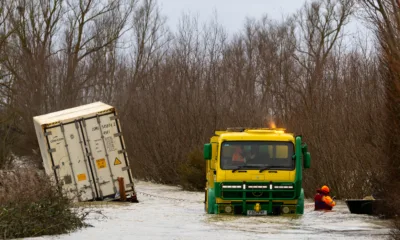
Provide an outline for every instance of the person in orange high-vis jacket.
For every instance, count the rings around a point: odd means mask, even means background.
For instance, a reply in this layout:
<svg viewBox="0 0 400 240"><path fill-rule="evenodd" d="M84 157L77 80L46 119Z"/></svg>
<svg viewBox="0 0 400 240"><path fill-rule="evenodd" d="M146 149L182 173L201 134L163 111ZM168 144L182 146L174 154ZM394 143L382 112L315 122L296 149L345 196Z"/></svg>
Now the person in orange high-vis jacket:
<svg viewBox="0 0 400 240"><path fill-rule="evenodd" d="M314 198L315 204L315 210L332 210L332 209L336 204L336 202L329 196L330 190L328 186L324 185L319 190L318 188L317 193Z"/></svg>
<svg viewBox="0 0 400 240"><path fill-rule="evenodd" d="M235 149L235 151L232 156L232 162L235 163L245 163L245 159L242 154L243 154L243 150L242 150L241 146L236 146Z"/></svg>

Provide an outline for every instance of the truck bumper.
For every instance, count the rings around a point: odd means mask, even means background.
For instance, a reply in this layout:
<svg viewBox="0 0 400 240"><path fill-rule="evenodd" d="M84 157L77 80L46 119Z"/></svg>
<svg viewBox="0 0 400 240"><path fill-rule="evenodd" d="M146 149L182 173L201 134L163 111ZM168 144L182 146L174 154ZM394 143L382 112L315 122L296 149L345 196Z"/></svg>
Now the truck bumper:
<svg viewBox="0 0 400 240"><path fill-rule="evenodd" d="M215 214L230 214L253 215L277 215L302 214L297 211L299 205L289 204L285 204L281 202L266 202L246 202L244 203L216 203L213 208Z"/></svg>

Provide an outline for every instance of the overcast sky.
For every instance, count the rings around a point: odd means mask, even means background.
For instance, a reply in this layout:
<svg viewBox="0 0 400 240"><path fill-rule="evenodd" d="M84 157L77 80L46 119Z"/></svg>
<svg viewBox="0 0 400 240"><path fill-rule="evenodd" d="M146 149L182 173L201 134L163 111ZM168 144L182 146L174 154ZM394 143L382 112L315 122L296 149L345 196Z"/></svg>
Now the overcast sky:
<svg viewBox="0 0 400 240"><path fill-rule="evenodd" d="M250 17L258 19L267 14L269 18L280 20L284 16L290 15L300 9L306 0L158 0L158 3L161 9L162 14L168 17L167 23L171 29L176 29L179 19L182 15L182 13L190 13L194 15L198 15L200 22L204 22L213 17L213 13L217 11L218 21L231 33L243 28L246 17Z"/></svg>
<svg viewBox="0 0 400 240"><path fill-rule="evenodd" d="M167 24L173 31L177 29L178 22L183 13L189 13L192 15L197 15L200 23L206 22L213 17L215 11L217 13L218 21L227 31L229 35L243 29L244 24L247 17L258 19L266 15L271 19L277 20L281 20L285 17L294 13L301 9L301 8L307 0L157 0L159 6L160 6L162 14L167 17ZM360 30L365 31L361 23L353 18L350 24L345 29L345 33L354 33Z"/></svg>

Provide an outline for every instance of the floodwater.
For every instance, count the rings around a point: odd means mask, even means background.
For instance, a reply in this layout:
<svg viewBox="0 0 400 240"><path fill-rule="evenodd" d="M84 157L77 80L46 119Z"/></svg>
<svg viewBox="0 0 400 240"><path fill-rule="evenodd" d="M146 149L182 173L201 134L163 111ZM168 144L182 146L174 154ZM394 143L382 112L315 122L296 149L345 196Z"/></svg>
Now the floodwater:
<svg viewBox="0 0 400 240"><path fill-rule="evenodd" d="M85 228L72 233L63 235L38 237L33 239L130 239L220 239L322 239L383 239L387 238L390 230L388 221L379 219L371 216L350 214L344 202L339 202L333 211L321 212L313 211L313 202L307 201L304 215L288 217L278 216L263 216L251 217L243 216L209 215L204 212L204 193L183 191L176 187L138 181L135 185L140 203L102 203L89 205L90 212L87 222L94 227Z"/></svg>

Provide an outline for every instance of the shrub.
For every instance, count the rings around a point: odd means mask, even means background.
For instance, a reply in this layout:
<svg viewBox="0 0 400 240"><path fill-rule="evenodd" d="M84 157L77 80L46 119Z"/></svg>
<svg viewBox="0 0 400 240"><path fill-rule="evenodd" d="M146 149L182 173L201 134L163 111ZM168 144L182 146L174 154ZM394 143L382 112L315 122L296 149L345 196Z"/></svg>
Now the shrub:
<svg viewBox="0 0 400 240"><path fill-rule="evenodd" d="M84 215L73 209L71 201L63 195L59 188L50 184L49 178L35 171L22 170L18 170L18 172L14 171L0 172L0 228L1 238L19 238L58 234L66 233L84 226Z"/></svg>
<svg viewBox="0 0 400 240"><path fill-rule="evenodd" d="M399 240L400 238L400 219L398 216L395 220L394 218L393 224L394 222L394 227L391 233L391 238L395 240Z"/></svg>
<svg viewBox="0 0 400 240"><path fill-rule="evenodd" d="M197 149L188 154L188 160L180 165L178 170L180 177L182 187L186 190L204 190L206 178L205 175L205 171L206 163L204 159L203 160L203 155L201 151Z"/></svg>

